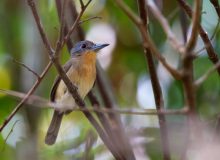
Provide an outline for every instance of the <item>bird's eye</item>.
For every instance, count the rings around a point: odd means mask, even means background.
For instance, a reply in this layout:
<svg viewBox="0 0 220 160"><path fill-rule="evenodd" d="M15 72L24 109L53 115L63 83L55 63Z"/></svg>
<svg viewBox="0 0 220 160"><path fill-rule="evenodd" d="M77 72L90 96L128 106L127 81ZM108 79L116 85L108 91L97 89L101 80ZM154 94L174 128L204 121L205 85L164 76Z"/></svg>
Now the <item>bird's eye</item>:
<svg viewBox="0 0 220 160"><path fill-rule="evenodd" d="M84 48L82 49L86 48L86 44L82 44L81 48Z"/></svg>

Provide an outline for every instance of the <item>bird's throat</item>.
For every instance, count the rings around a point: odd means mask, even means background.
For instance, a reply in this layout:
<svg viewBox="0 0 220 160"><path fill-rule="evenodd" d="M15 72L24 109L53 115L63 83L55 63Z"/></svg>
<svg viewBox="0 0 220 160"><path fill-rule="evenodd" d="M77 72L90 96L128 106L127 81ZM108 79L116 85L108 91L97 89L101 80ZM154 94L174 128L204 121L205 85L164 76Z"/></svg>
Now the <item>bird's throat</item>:
<svg viewBox="0 0 220 160"><path fill-rule="evenodd" d="M82 56L83 64L85 65L89 65L94 66L96 63L96 53L92 51L90 51L86 53Z"/></svg>

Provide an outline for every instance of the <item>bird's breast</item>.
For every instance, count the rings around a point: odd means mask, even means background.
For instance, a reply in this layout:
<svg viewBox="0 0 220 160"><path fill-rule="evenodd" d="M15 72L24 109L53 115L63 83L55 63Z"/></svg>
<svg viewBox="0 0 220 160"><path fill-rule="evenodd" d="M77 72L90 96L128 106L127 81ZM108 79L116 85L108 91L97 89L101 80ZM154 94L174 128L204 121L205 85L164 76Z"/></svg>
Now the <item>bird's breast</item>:
<svg viewBox="0 0 220 160"><path fill-rule="evenodd" d="M96 55L92 54L86 54L87 57L83 57L83 58L79 63L78 61L76 66L73 61L73 65L70 68L67 73L67 75L73 84L78 88L78 92L80 96L84 99L84 98L92 88L94 84L96 77ZM68 91L66 86L62 80L61 80L56 93L56 101L58 101L64 103L69 103L73 104L74 102L74 100L71 95Z"/></svg>

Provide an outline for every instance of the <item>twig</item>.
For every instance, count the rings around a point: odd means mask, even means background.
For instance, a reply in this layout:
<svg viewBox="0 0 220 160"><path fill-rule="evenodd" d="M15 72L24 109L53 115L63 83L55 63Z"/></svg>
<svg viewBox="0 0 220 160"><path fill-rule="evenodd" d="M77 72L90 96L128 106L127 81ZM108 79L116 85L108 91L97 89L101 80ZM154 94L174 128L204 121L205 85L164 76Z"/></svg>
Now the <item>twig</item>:
<svg viewBox="0 0 220 160"><path fill-rule="evenodd" d="M217 33L219 29L218 30L220 22L218 19L218 21L214 30L214 31L211 36L210 39L212 41ZM195 51L195 56L199 56L199 53L203 51L205 49L206 49L207 46L202 47L204 48L198 49L198 51Z"/></svg>
<svg viewBox="0 0 220 160"><path fill-rule="evenodd" d="M12 60L14 60L12 61L20 65L25 68L37 77L38 80L40 77L38 74L39 73L37 73L29 67L23 63L18 61L17 60L13 58Z"/></svg>
<svg viewBox="0 0 220 160"><path fill-rule="evenodd" d="M218 56L214 50L214 49L208 36L204 29L203 29L201 25L199 25L199 33L205 45L209 58L212 62L214 64L216 64L217 63L219 59ZM193 12L191 8L187 3L185 0L177 0L179 4L190 18L192 18L192 16ZM220 67L218 67L217 69L219 76L220 74Z"/></svg>
<svg viewBox="0 0 220 160"><path fill-rule="evenodd" d="M63 0L63 4L61 0L61 6L62 4L61 9L61 18L60 22L61 20L60 25L61 23L60 32L59 41L61 42L63 38L64 31L65 21L64 16L65 18L65 8L67 0Z"/></svg>
<svg viewBox="0 0 220 160"><path fill-rule="evenodd" d="M192 28L191 35L188 42L187 41L186 48L186 52L190 52L188 53L185 54L192 54L192 52L191 52L193 48L194 48L197 41L198 33L198 31L200 23L201 7L201 0L196 0L195 3L195 12L193 13L192 20Z"/></svg>
<svg viewBox="0 0 220 160"><path fill-rule="evenodd" d="M60 104L51 102L46 99L43 98L35 95L31 95L27 101L25 103L30 105L33 106L41 108L50 108L58 110L63 107L69 107L73 108L73 111L83 111L90 112L109 113L119 114L136 115L183 115L188 113L188 107L183 107L183 109L174 109L170 110L166 109L162 109L158 110L154 109L121 109L114 107L113 109L111 108L107 108L104 106L100 106L99 108L95 108L92 106L86 106L86 108L80 108L66 104ZM13 97L20 98L18 99L22 99L26 96L25 95L24 93L15 91L0 89L0 92L10 96Z"/></svg>
<svg viewBox="0 0 220 160"><path fill-rule="evenodd" d="M218 0L210 0L210 1L214 7L219 18L220 20L220 6Z"/></svg>
<svg viewBox="0 0 220 160"><path fill-rule="evenodd" d="M3 152L5 147L5 145L9 137L12 133L15 126L20 120L16 120L13 125L5 139L4 142L3 146L1 151Z"/></svg>
<svg viewBox="0 0 220 160"><path fill-rule="evenodd" d="M176 8L170 13L169 14L166 19L168 19L168 21L174 18L177 13L178 13L179 9L180 8Z"/></svg>
<svg viewBox="0 0 220 160"><path fill-rule="evenodd" d="M92 149L93 144L94 144L97 139L97 138L93 130L89 130L87 135L86 137L85 144L86 142L85 146L84 153L82 160L86 160L91 159L91 153L90 153Z"/></svg>
<svg viewBox="0 0 220 160"><path fill-rule="evenodd" d="M102 19L102 17L98 16L94 16L80 21L79 21L78 25L82 25L81 24L91 20L98 19Z"/></svg>
<svg viewBox="0 0 220 160"><path fill-rule="evenodd" d="M4 121L2 125L0 127L0 133L4 128L9 122L13 117L19 110L26 101L28 100L29 96L33 94L33 93L37 88L41 82L44 77L47 73L52 65L52 62L50 61L47 66L46 66L44 70L40 76L39 79L37 79L35 83L25 96L19 103L11 113Z"/></svg>
<svg viewBox="0 0 220 160"><path fill-rule="evenodd" d="M187 41L187 37L188 35L187 34L189 26L189 25L188 21L187 16L183 10L182 8L178 7L179 9L179 15L181 28L183 37L183 41L184 45L185 45Z"/></svg>
<svg viewBox="0 0 220 160"><path fill-rule="evenodd" d="M219 29L220 20L218 18L218 21L215 28L213 33L210 38L211 42L213 40Z"/></svg>
<svg viewBox="0 0 220 160"><path fill-rule="evenodd" d="M53 54L53 50L45 33L43 29L43 27L40 21L39 15L38 15L36 11L36 7L34 1L32 0L27 0L28 4L30 7L36 23L40 34L44 45L45 45L46 49L47 49L48 53L52 55Z"/></svg>
<svg viewBox="0 0 220 160"><path fill-rule="evenodd" d="M82 0L80 0L81 7L81 11L78 15L74 23L64 38L62 44L61 42L61 47L63 47L63 46L70 37L72 33L76 27L79 22L80 19L86 9L91 2L91 0L89 0L85 5Z"/></svg>
<svg viewBox="0 0 220 160"><path fill-rule="evenodd" d="M164 108L164 104L162 92L159 82L155 67L152 55L150 48L144 48L145 58L146 56L148 68L150 75L152 85L154 96L157 112ZM165 116L163 115L158 115L159 123L160 127L161 143L162 141L163 159L165 160L169 160L171 159L170 154L170 149L169 142L168 133ZM140 16L147 31L148 33L148 28L147 24L148 20L148 16L145 6L146 8L145 0L138 0L138 4L139 12ZM153 4L150 5L153 5L151 7L155 9L157 7ZM159 13L159 10L156 12Z"/></svg>
<svg viewBox="0 0 220 160"><path fill-rule="evenodd" d="M170 45L180 53L182 54L184 51L183 45L179 42L175 35L172 31L167 20L162 14L153 1L148 1L147 5L154 16L159 22L164 30L170 43Z"/></svg>
<svg viewBox="0 0 220 160"><path fill-rule="evenodd" d="M215 72L218 67L220 67L220 61L213 66L205 73L198 79L194 82L195 86L197 87L201 85L213 72Z"/></svg>
<svg viewBox="0 0 220 160"><path fill-rule="evenodd" d="M142 22L142 21L138 16L134 14L130 8L121 0L115 0L114 2L122 9L133 22L138 28L141 33L141 35L143 39L143 46L146 48L150 48L152 52L152 53L158 60L167 70L175 79L181 79L182 75L178 70L174 69L171 65L167 63L165 59L160 53L157 48L154 44L148 33L147 34L146 29Z"/></svg>

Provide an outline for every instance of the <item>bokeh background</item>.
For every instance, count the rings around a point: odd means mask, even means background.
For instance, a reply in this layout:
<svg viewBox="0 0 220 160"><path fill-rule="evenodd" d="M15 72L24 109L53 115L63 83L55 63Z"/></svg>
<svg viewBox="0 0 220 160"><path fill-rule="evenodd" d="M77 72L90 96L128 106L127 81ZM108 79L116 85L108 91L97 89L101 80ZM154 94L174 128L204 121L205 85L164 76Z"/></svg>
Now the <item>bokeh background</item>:
<svg viewBox="0 0 220 160"><path fill-rule="evenodd" d="M98 56L99 61L104 69L108 78L119 107L123 109L155 109L154 99L151 84L141 43L142 41L139 33L136 27L114 3L114 1L106 0L93 0L91 4L86 11L82 19L94 16L101 16L103 19L96 19L86 22L81 25L86 35L86 39L99 43L109 43L110 46L102 50ZM40 159L44 160L53 159L82 159L86 144L89 138L92 142L92 149L90 152L90 158L99 159L112 159L111 155L98 137L96 133L89 123L80 112L75 112L65 117L56 145L51 147L44 144L44 137L51 118L52 109L41 109L31 106L25 105L6 127L0 135L0 160L21 159ZM24 68L12 61L14 59L25 64L40 74L49 60L45 49L38 32L31 12L25 0L1 0L0 7L0 89L6 89L13 90L25 93L29 90L36 80L35 76ZM125 130L129 137L138 159L161 159L162 156L157 116L125 115L121 115ZM207 122L207 126L214 126L217 115L220 110L220 88L219 77L215 71L202 85L197 92L197 109L201 119ZM182 85L179 81L175 81L166 71L161 65L156 62L157 72L163 92L166 109L177 109L184 107L184 101ZM36 4L42 20L43 25L51 43L55 46L57 38L59 34L59 22L55 2L52 0L37 0ZM149 27L151 35L157 47L166 58L169 63L176 67L181 66L179 57L169 44L167 38L158 22L157 22L150 13L150 20ZM220 52L219 42L220 38L218 20L215 10L209 1L205 0L203 4L201 24L205 29L210 37L217 31L212 41L216 52ZM177 159L180 153L182 142L181 136L184 136L184 129L181 125L186 117L177 115L166 116L169 125L169 129L173 159ZM173 31L182 43L183 39L180 21L180 9L174 0L164 0L160 7L164 15L167 19ZM198 56L194 63L195 80L204 74L212 65L207 56L205 50L197 52ZM0 125L18 103L16 99L0 93ZM35 94L43 97L49 99L50 88L57 73L53 67L43 81ZM68 60L69 56L66 46L62 51L62 56L61 60L63 65ZM137 6L136 1L132 0L125 1L137 14ZM204 47L203 43L199 38L195 51L198 51ZM78 0L76 3L80 10ZM186 1L192 4L192 1Z"/></svg>

